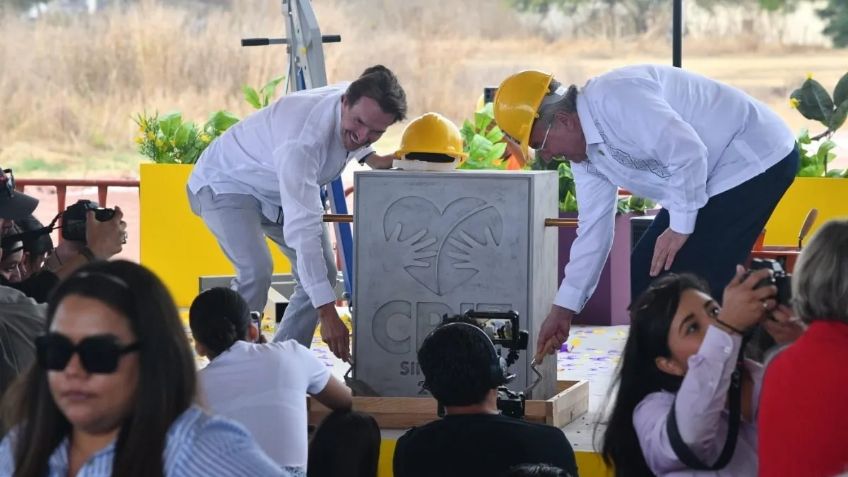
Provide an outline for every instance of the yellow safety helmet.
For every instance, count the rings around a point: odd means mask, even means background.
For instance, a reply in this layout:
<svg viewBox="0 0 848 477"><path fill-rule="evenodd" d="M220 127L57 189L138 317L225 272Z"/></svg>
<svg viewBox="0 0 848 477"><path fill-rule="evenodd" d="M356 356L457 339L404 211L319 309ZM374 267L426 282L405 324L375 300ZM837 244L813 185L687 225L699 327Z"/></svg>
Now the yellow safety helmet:
<svg viewBox="0 0 848 477"><path fill-rule="evenodd" d="M524 157L528 157L529 138L534 121L538 118L538 110L553 78L551 74L535 70L526 70L510 76L500 84L494 99L494 117L497 124L504 133L514 142L519 144Z"/></svg>
<svg viewBox="0 0 848 477"><path fill-rule="evenodd" d="M401 161L396 161L395 165L403 168L412 169L407 161L420 161L426 163L442 164L445 166L428 168L425 164L418 169L446 169L448 164L450 169L456 168L468 157L463 148L463 141L460 131L452 121L437 113L430 112L416 118L408 124L403 133L399 150L394 154ZM453 158L450 162L438 159L445 156Z"/></svg>

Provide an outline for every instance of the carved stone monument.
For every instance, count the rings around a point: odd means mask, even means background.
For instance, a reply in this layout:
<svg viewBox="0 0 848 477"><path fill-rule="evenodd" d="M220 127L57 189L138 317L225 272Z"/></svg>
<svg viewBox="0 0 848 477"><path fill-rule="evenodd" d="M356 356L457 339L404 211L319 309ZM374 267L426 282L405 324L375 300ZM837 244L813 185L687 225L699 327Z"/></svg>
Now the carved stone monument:
<svg viewBox="0 0 848 477"><path fill-rule="evenodd" d="M457 314L472 309L480 311L516 311L520 317L520 327L530 332L530 345L510 370L518 375L508 387L519 392L534 380L529 365L534 353L539 328L548 311L557 288L557 230L543 226L545 218L557 216L558 184L556 172L502 171L409 172L392 170L355 173L354 340L354 377L366 383L383 396L426 396L416 354L425 336L440 323L443 314ZM540 369L544 380L533 392L532 399L547 399L555 393L556 361L548 358Z"/></svg>

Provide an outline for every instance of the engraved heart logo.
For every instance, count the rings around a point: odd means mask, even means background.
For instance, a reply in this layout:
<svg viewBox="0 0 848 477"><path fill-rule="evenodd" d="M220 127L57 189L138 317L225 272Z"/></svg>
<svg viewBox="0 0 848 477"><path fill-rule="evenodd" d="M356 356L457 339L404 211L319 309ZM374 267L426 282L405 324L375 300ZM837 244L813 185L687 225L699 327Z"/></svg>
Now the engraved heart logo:
<svg viewBox="0 0 848 477"><path fill-rule="evenodd" d="M412 196L400 199L389 206L383 218L383 230L385 235L388 259L399 259L398 264L413 278L432 292L440 296L471 280L483 267L483 262L494 260L503 232L503 220L499 211L482 199L470 197L459 198L440 210L437 205L425 198Z"/></svg>

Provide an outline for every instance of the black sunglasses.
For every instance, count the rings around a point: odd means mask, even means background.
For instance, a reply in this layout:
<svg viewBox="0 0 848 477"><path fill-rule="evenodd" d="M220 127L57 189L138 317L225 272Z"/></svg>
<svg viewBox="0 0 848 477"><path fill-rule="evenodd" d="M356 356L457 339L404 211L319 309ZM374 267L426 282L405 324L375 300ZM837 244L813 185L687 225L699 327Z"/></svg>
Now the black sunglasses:
<svg viewBox="0 0 848 477"><path fill-rule="evenodd" d="M113 373L117 369L119 360L122 355L138 350L141 346L138 342L124 346L119 345L115 336L107 335L98 335L85 338L75 345L66 336L56 333L50 333L37 337L35 341L38 365L46 370L60 371L65 369L74 353L78 354L83 367L88 373L106 374Z"/></svg>

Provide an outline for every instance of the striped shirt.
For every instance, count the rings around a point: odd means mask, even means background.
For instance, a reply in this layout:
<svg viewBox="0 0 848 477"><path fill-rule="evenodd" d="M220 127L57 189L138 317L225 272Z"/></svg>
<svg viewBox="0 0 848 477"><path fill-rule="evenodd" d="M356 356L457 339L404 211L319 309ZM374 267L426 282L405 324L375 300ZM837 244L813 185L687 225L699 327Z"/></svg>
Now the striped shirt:
<svg viewBox="0 0 848 477"><path fill-rule="evenodd" d="M297 475L280 468L263 453L250 435L239 424L223 418L210 416L195 405L179 416L169 429L164 454L164 474L169 477L207 476L276 476L293 477ZM113 442L92 456L77 473L75 477L111 477L115 450ZM66 437L49 458L47 477L66 477L69 472L68 465L69 441ZM12 476L15 470L11 438L12 432L0 444L0 477Z"/></svg>

